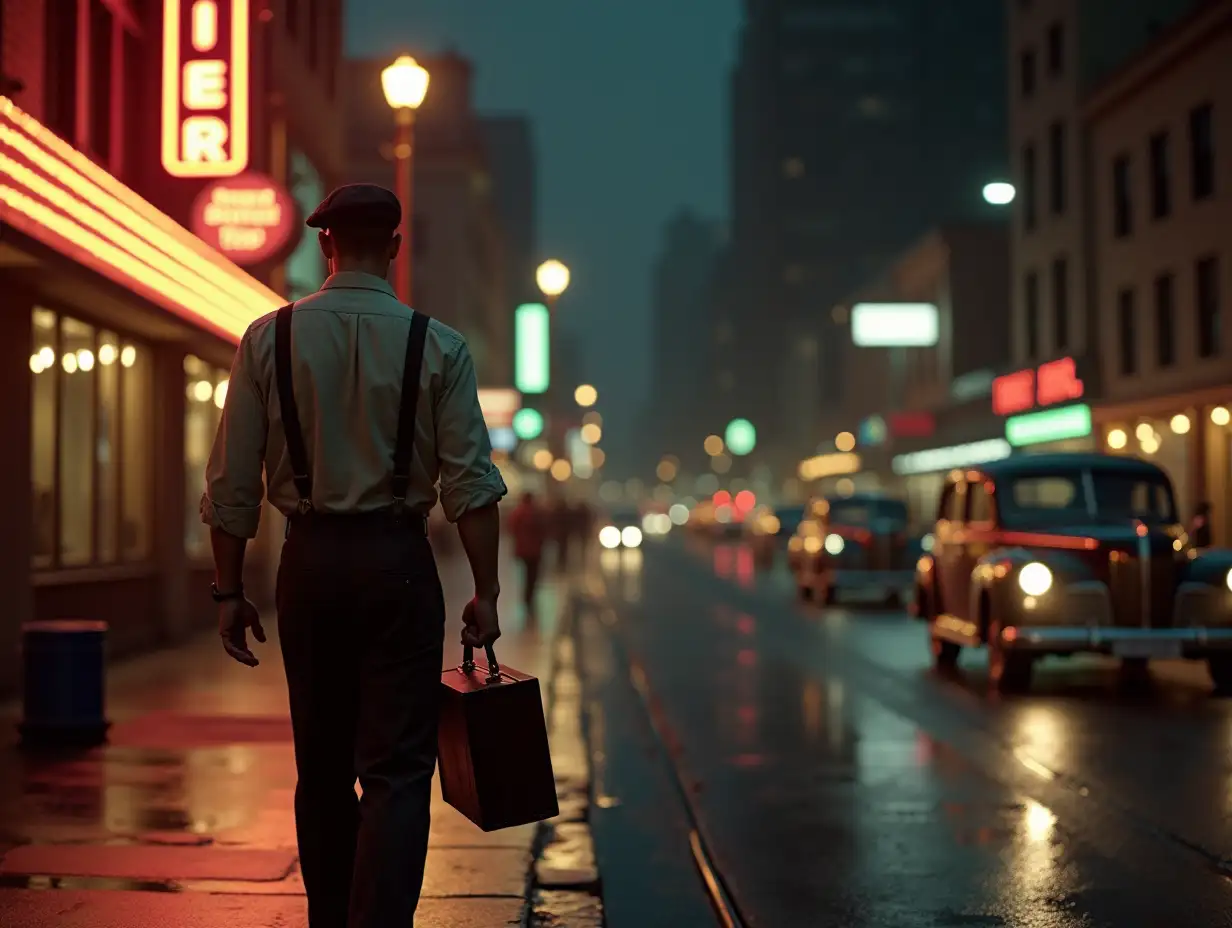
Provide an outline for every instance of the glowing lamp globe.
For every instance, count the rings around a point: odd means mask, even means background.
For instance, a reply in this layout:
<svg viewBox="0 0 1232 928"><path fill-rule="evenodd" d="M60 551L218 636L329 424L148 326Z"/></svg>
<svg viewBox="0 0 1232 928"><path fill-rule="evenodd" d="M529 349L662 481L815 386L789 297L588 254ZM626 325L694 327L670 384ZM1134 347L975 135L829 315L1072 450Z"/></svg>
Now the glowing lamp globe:
<svg viewBox="0 0 1232 928"><path fill-rule="evenodd" d="M555 260L549 260L540 265L536 273L536 281L541 291L548 297L557 297L567 289L570 283L570 271L562 262Z"/></svg>
<svg viewBox="0 0 1232 928"><path fill-rule="evenodd" d="M728 424L725 436L727 449L734 455L743 456L752 452L756 445L756 431L753 425L746 419L734 419Z"/></svg>
<svg viewBox="0 0 1232 928"><path fill-rule="evenodd" d="M425 99L430 80L430 74L411 56L403 55L382 71L381 78L383 91L390 108L417 110Z"/></svg>

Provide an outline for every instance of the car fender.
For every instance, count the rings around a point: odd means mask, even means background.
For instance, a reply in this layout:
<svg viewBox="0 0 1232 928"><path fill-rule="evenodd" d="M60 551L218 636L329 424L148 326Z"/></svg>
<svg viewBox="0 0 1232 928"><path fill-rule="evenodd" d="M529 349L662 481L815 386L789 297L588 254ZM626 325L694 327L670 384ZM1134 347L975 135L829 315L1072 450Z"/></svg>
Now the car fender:
<svg viewBox="0 0 1232 928"><path fill-rule="evenodd" d="M1179 579L1181 582L1202 583L1223 587L1227 584L1228 571L1232 570L1232 549L1204 549L1200 551L1185 564L1180 573Z"/></svg>
<svg viewBox="0 0 1232 928"><path fill-rule="evenodd" d="M970 587L970 614L979 624L981 637L987 637L988 627L994 620L1017 616L1023 595L1017 583L1018 570L1030 563L1042 563L1052 571L1055 585L1095 579L1093 571L1078 558L1068 552L1017 547L995 548L979 558L972 572ZM987 614L981 607L986 598L988 605Z"/></svg>

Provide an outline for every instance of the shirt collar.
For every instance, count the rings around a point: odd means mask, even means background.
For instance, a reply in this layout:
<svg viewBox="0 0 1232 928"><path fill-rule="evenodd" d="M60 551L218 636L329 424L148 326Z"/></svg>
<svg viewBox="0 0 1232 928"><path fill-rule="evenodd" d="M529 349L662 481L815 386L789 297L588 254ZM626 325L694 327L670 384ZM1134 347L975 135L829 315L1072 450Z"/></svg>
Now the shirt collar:
<svg viewBox="0 0 1232 928"><path fill-rule="evenodd" d="M330 275L322 285L322 290L335 289L365 289L380 292L396 298L395 292L386 279L368 273L355 271L344 271Z"/></svg>

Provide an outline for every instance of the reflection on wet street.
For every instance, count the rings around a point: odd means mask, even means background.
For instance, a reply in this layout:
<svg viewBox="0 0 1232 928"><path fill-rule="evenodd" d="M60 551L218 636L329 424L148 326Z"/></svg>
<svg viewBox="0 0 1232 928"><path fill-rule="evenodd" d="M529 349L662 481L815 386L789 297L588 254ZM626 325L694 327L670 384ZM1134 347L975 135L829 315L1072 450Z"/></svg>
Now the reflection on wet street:
<svg viewBox="0 0 1232 928"><path fill-rule="evenodd" d="M607 572L607 601L614 608L611 625L594 624L590 641L604 640L643 677L668 755L687 788L685 800L746 922L757 925L928 926L1014 926L1066 928L1232 925L1232 887L1216 866L1232 848L1227 812L1232 794L1232 712L1209 695L1200 667L1166 666L1144 690L1125 692L1107 663L1094 660L1047 665L1030 695L1011 699L990 697L982 655L965 655L957 679L932 674L924 629L905 615L880 608L815 609L794 601L790 582L777 570L755 572L751 554L739 545L668 545L648 547L634 583L628 565Z"/></svg>

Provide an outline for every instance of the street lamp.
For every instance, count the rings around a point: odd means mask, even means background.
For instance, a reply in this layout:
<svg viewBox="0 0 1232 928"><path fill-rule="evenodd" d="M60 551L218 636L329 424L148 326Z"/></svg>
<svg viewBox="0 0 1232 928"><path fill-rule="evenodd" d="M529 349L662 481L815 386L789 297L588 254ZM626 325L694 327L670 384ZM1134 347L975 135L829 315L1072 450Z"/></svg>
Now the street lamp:
<svg viewBox="0 0 1232 928"><path fill-rule="evenodd" d="M382 87L388 104L395 111L396 133L394 148L395 170L395 188L401 207L401 220L399 228L403 251L395 265L395 290L401 302L410 305L411 299L413 252L411 232L413 227L412 162L412 144L415 113L425 98L430 80L430 74L409 55L403 55L381 73Z"/></svg>
<svg viewBox="0 0 1232 928"><path fill-rule="evenodd" d="M985 201L991 205L999 206L1008 205L1015 199L1016 189L1012 184L1005 182L990 182L983 187L983 196Z"/></svg>
<svg viewBox="0 0 1232 928"><path fill-rule="evenodd" d="M536 274L536 280L539 287L546 297L550 307L554 306L555 301L568 287L570 283L570 271L562 262L553 259L544 262L538 268Z"/></svg>
<svg viewBox="0 0 1232 928"><path fill-rule="evenodd" d="M563 396L561 395L558 375L559 351L556 344L556 332L555 309L558 298L568 288L570 281L570 272L566 265L554 258L541 263L536 272L536 282L544 296L549 312L549 377L551 385L549 399L549 406L552 414L551 437L554 445L558 445L563 438Z"/></svg>
<svg viewBox="0 0 1232 928"><path fill-rule="evenodd" d="M579 407L587 408L594 406L598 399L598 394L596 388L589 384L578 385L574 393L575 401Z"/></svg>

